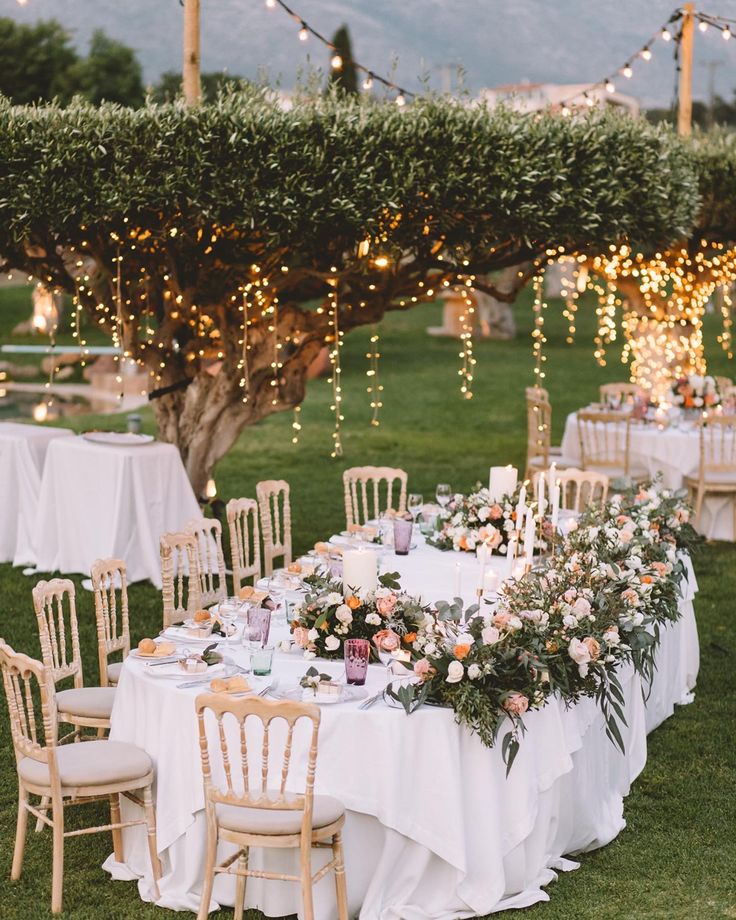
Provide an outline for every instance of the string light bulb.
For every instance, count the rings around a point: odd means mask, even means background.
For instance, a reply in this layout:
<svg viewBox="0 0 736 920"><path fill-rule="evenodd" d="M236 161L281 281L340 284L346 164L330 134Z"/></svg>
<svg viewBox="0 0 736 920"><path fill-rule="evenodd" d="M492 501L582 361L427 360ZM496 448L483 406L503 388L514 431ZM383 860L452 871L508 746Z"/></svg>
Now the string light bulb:
<svg viewBox="0 0 736 920"><path fill-rule="evenodd" d="M332 57L330 62L333 70L341 70L343 66L343 59L341 55L336 53Z"/></svg>
<svg viewBox="0 0 736 920"><path fill-rule="evenodd" d="M298 34L299 36L299 41L306 42L309 36L309 32L304 22L302 22L301 27Z"/></svg>
<svg viewBox="0 0 736 920"><path fill-rule="evenodd" d="M399 93L395 100L397 106L401 108L405 106L406 100L403 93Z"/></svg>
<svg viewBox="0 0 736 920"><path fill-rule="evenodd" d="M605 86L606 91L611 94L615 92L615 85L610 79L606 81Z"/></svg>
<svg viewBox="0 0 736 920"><path fill-rule="evenodd" d="M642 59L646 61L651 61L652 53L649 47L644 47L640 54Z"/></svg>
<svg viewBox="0 0 736 920"><path fill-rule="evenodd" d="M729 40L731 37L731 32L729 26L727 25L722 31L722 38L725 40Z"/></svg>
<svg viewBox="0 0 736 920"><path fill-rule="evenodd" d="M704 33L707 31L708 27L708 23L704 20L701 19L698 27L701 32Z"/></svg>
<svg viewBox="0 0 736 920"><path fill-rule="evenodd" d="M631 66L627 63L623 68L621 72L623 76L627 79L631 79L633 72Z"/></svg>
<svg viewBox="0 0 736 920"><path fill-rule="evenodd" d="M265 4L267 8L271 9L275 8L276 4L276 0L265 0Z"/></svg>
<svg viewBox="0 0 736 920"><path fill-rule="evenodd" d="M660 36L663 41L667 42L671 40L672 35L668 28L663 28Z"/></svg>
<svg viewBox="0 0 736 920"><path fill-rule="evenodd" d="M373 76L369 73L363 81L362 86L365 91L369 91L373 85Z"/></svg>

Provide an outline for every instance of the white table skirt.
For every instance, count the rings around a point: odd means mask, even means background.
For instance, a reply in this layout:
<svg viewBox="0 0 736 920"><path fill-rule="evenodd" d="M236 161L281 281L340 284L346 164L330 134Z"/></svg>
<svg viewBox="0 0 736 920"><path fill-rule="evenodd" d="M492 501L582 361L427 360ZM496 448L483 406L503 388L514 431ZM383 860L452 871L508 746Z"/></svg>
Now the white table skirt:
<svg viewBox="0 0 736 920"><path fill-rule="evenodd" d="M632 425L630 431L630 461L632 465L646 470L651 477L661 473L665 487L676 489L683 487L685 476L698 476L700 451L699 432L694 428L687 430L671 428L659 429L653 425ZM707 496L703 505L700 530L709 539L735 541L733 517L733 496ZM567 416L561 448L562 455L572 463L581 464L581 453L575 412Z"/></svg>
<svg viewBox="0 0 736 920"><path fill-rule="evenodd" d="M164 532L181 530L190 519L200 517L201 513L177 450L173 445L161 443L132 447L96 444L80 437L55 440L49 447L43 475L33 535L34 561L39 571L88 574L92 563L99 557L116 557L126 561L129 581L149 580L161 588L159 537Z"/></svg>
<svg viewBox="0 0 736 920"><path fill-rule="evenodd" d="M567 710L558 699L524 718L528 729L508 779L498 745L490 751L471 733L455 723L452 711L425 707L409 717L380 703L363 712L353 703L323 708L316 791L339 797L348 808L345 841L350 908L364 920L452 920L530 904L548 897L541 887L555 878L555 869L576 868L564 855L605 845L624 828L623 799L646 760L646 733L673 712L676 703L688 701L698 673L698 647L692 600L697 585L692 577L681 603L683 619L665 630L652 691L645 706L640 679L630 667L619 674L626 698L625 757L607 739L601 715L593 700L584 700ZM175 683L151 677L145 664L128 659L117 692L110 737L135 743L149 752L155 762L158 842L164 868L158 905L178 910L198 910L206 840L201 773L193 705L197 690L178 690ZM248 879L246 904L274 917L300 912L297 884ZM140 897L151 900L152 887L145 838L139 827L125 831L126 864L116 864L111 856L104 865L115 878L139 878ZM277 655L274 671L284 685L293 685L308 665L298 654ZM336 917L334 887L328 876L315 887L315 915L323 920ZM295 853L270 851L252 854L252 864L283 872L295 871ZM292 788L303 787L307 747L297 739L294 750ZM233 904L234 881L221 875L215 883L212 906ZM437 567L453 566L456 554L427 549ZM382 684L383 668L369 668L368 692ZM384 569L404 568L411 557L387 558ZM341 674L341 662L319 662L320 670Z"/></svg>
<svg viewBox="0 0 736 920"><path fill-rule="evenodd" d="M52 440L72 435L71 431L61 428L4 422L0 426L0 562L11 562L15 565L32 564L34 557L31 544L32 525L36 515L42 476L47 450Z"/></svg>

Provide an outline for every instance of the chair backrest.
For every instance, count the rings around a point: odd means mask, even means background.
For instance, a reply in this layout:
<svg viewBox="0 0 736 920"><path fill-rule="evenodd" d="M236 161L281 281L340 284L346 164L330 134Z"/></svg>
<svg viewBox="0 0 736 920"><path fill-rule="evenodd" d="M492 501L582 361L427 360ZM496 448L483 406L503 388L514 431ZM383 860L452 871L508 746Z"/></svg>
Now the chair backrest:
<svg viewBox="0 0 736 920"><path fill-rule="evenodd" d="M23 654L17 653L0 638L0 667L9 713L12 740L17 762L26 757L39 762L48 764L52 784L58 784L58 773L56 767L55 749L58 738L58 722L53 678L49 670L38 661Z"/></svg>
<svg viewBox="0 0 736 920"><path fill-rule="evenodd" d="M392 509L402 514L406 511L407 473L402 469L387 467L363 466L346 469L343 474L345 511L347 526L365 524L368 520L380 518L387 510ZM394 486L398 482L398 496L394 496ZM399 503L394 505L395 497Z"/></svg>
<svg viewBox="0 0 736 920"><path fill-rule="evenodd" d="M550 402L549 392L545 387L535 386L526 387L525 392L526 399L535 399Z"/></svg>
<svg viewBox="0 0 736 920"><path fill-rule="evenodd" d="M700 431L700 478L703 479L707 473L736 473L736 417L727 415L710 415L699 419Z"/></svg>
<svg viewBox="0 0 736 920"><path fill-rule="evenodd" d="M628 476L629 468L630 426L631 415L626 413L591 410L581 410L576 414L582 464L584 470L599 468L620 468L624 476Z"/></svg>
<svg viewBox="0 0 736 920"><path fill-rule="evenodd" d="M50 672L54 685L67 678L72 677L75 689L83 686L83 672L79 641L78 624L75 605L75 588L72 580L55 578L48 581L39 581L31 592L37 619L43 663Z"/></svg>
<svg viewBox="0 0 736 920"><path fill-rule="evenodd" d="M189 521L185 527L185 532L193 535L196 541L198 560L200 600L200 605L205 606L224 601L227 596L227 586L225 564L222 543L222 526L218 519L203 517Z"/></svg>
<svg viewBox="0 0 736 920"><path fill-rule="evenodd" d="M123 661L130 652L130 638L127 587L127 572L125 563L117 558L97 559L91 567L91 578L94 594L100 677L100 685L104 687L109 686L108 671L108 659L111 654L122 652Z"/></svg>
<svg viewBox="0 0 736 920"><path fill-rule="evenodd" d="M195 701L199 730L199 737L206 806L208 810L216 803L245 806L250 808L304 810L303 829L310 834L320 718L321 714L318 705L291 701L270 701L254 696L236 699L223 694L202 694ZM287 790L295 730L302 719L311 731L304 793L295 793ZM208 712L215 723L219 744L210 750L207 734ZM213 779L213 770L225 779L222 786ZM280 738L272 738L271 731L274 723Z"/></svg>
<svg viewBox="0 0 736 920"><path fill-rule="evenodd" d="M600 385L599 390L599 400L604 405L608 405L615 402L620 406L628 401L632 402L637 397L641 398L644 394L643 389L637 384L629 382L614 382Z"/></svg>
<svg viewBox="0 0 736 920"><path fill-rule="evenodd" d="M275 558L282 556L284 566L290 565L292 558L290 491L289 484L283 480L268 480L257 483L256 492L259 506L261 531L263 541L264 573L269 576L273 571L273 563Z"/></svg>
<svg viewBox="0 0 736 920"><path fill-rule="evenodd" d="M529 387L527 391L527 469L529 469L533 458L541 458L544 466L549 466L549 460L551 441L552 409L548 399L540 395L541 388Z"/></svg>
<svg viewBox="0 0 736 920"><path fill-rule="evenodd" d="M555 470L555 478L560 486L560 508L573 511L580 512L592 503L601 504L607 499L609 485L609 477L603 473L592 471L585 471L574 468L567 468L563 470ZM536 472L533 477L533 485L535 493L538 476L542 473ZM549 470L544 474L549 478Z"/></svg>
<svg viewBox="0 0 736 920"><path fill-rule="evenodd" d="M237 594L247 578L252 577L254 584L261 578L261 561L260 532L257 501L249 498L230 499L226 507L229 533L233 578L233 591Z"/></svg>
<svg viewBox="0 0 736 920"><path fill-rule="evenodd" d="M195 535L185 533L165 533L160 538L160 548L162 571L163 622L164 628L180 622L193 615L200 606L200 585L197 542Z"/></svg>

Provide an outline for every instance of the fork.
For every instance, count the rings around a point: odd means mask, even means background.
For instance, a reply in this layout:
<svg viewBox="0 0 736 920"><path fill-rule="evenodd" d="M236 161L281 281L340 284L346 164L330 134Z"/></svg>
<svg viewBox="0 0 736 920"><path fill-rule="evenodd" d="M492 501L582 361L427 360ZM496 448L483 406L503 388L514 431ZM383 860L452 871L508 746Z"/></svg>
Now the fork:
<svg viewBox="0 0 736 920"><path fill-rule="evenodd" d="M357 707L362 710L367 709L380 699L384 694L383 690L371 697L361 702Z"/></svg>

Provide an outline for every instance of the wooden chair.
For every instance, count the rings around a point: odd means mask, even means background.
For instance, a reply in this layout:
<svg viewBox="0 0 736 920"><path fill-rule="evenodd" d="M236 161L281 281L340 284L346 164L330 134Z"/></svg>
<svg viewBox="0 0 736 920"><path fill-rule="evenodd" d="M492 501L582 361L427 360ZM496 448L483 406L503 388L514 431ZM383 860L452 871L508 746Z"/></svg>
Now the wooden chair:
<svg viewBox="0 0 736 920"><path fill-rule="evenodd" d="M291 513L289 484L284 480L268 480L257 483L256 490L260 514L260 523L263 542L264 575L272 575L275 557L283 556L283 565L288 566L292 561Z"/></svg>
<svg viewBox="0 0 736 920"><path fill-rule="evenodd" d="M54 579L38 582L32 591L33 601L37 619L43 661L56 687L61 681L72 678L74 687L56 692L56 706L60 722L72 725L78 738L81 728L97 728L99 734L110 727L110 719L115 693L112 687L85 687L79 641L78 624L75 606L75 590L73 582L67 579Z"/></svg>
<svg viewBox="0 0 736 920"><path fill-rule="evenodd" d="M560 508L580 513L589 505L594 503L601 504L606 501L609 487L609 477L602 473L571 468L563 470L556 470L555 477L560 485ZM533 486L536 494L536 481L540 473L535 473L533 479Z"/></svg>
<svg viewBox="0 0 736 920"><path fill-rule="evenodd" d="M588 410L579 410L576 415L581 457L581 465L584 470L595 470L606 475L610 478L626 478L631 474L630 463L630 431L631 419L630 414L610 411Z"/></svg>
<svg viewBox="0 0 736 920"><path fill-rule="evenodd" d="M236 596L247 578L253 577L253 585L261 578L261 569L260 530L258 516L258 504L256 500L248 498L231 499L226 506L229 533L233 578L233 589Z"/></svg>
<svg viewBox="0 0 736 920"><path fill-rule="evenodd" d="M685 484L694 500L695 514L695 527L700 528L703 501L707 494L730 494L734 496L733 508L734 520L734 539L736 539L736 418L727 415L721 416L711 415L699 420L700 433L700 455L698 475L685 477Z"/></svg>
<svg viewBox="0 0 736 920"><path fill-rule="evenodd" d="M124 661L130 651L130 639L127 588L127 571L124 561L111 559L97 559L91 567L91 578L94 594L97 631L100 683L102 687L116 686L119 680L122 661L109 663L109 655L121 652Z"/></svg>
<svg viewBox="0 0 736 920"><path fill-rule="evenodd" d="M566 460L561 457L561 447L553 447L551 443L552 417L552 410L547 391L540 387L527 387L526 392L527 418L527 457L525 478L530 479L535 472L541 472L549 468L553 460L561 469L568 465Z"/></svg>
<svg viewBox="0 0 736 920"><path fill-rule="evenodd" d="M602 384L599 388L599 402L605 406L609 406L616 402L619 407L627 402L632 402L636 397L643 398L644 392L640 386L634 383L628 382L615 382L613 383Z"/></svg>
<svg viewBox="0 0 736 920"><path fill-rule="evenodd" d="M198 561L200 596L200 606L207 606L224 601L227 596L227 585L225 565L222 543L222 525L218 519L202 518L190 520L185 527L185 532L193 535L196 539Z"/></svg>
<svg viewBox="0 0 736 920"><path fill-rule="evenodd" d="M406 511L407 473L402 469L387 467L365 466L346 469L343 474L345 511L347 526L366 524L370 520L380 518L387 510L392 509L402 514ZM398 506L393 503L395 482L399 485ZM381 498L381 491L385 491L385 502ZM380 488L385 482L385 489Z"/></svg>
<svg viewBox="0 0 736 920"><path fill-rule="evenodd" d="M64 852L64 838L111 830L115 859L124 862L122 828L142 824L147 825L149 850L155 884L161 878L161 869L157 853L155 816L152 797L153 763L146 752L128 743L94 739L83 744L59 745L58 725L61 715L58 711L53 672L28 656L17 653L0 639L0 667L8 707L19 789L18 809L11 879L21 878L29 813L51 829L53 842L51 910L55 915L62 911ZM64 831L64 807L102 800L110 800L110 824ZM141 807L145 816L139 819L121 822L119 797L121 793ZM34 806L31 796L39 796L41 801Z"/></svg>
<svg viewBox="0 0 736 920"><path fill-rule="evenodd" d="M200 578L199 573L197 540L194 535L186 533L165 533L160 538L160 549L162 568L163 623L164 628L181 622L195 613L200 607Z"/></svg>
<svg viewBox="0 0 736 920"><path fill-rule="evenodd" d="M339 920L349 920L341 835L345 817L342 803L330 796L313 795L320 715L319 706L288 701L268 701L254 696L237 699L221 694L205 694L197 697L195 704L198 719L208 837L205 875L198 920L207 919L215 873L227 872L236 876L234 920L242 920L247 876L301 882L304 920L314 920L312 885L334 869ZM296 876L248 869L249 847L300 848L300 874ZM302 719L311 736L304 793L287 791L295 727ZM219 754L215 769L225 780L225 787L219 787L213 779L214 744L211 758L207 734L207 722L217 730ZM319 846L332 848L332 859L312 874L311 849ZM236 845L237 851L220 865L216 865L217 846L220 840ZM271 727L286 738L283 746L271 736ZM277 763L280 767L274 786L269 781L269 774L275 774ZM263 733L260 745L253 744L259 733ZM251 747L256 749L251 762L249 756Z"/></svg>

